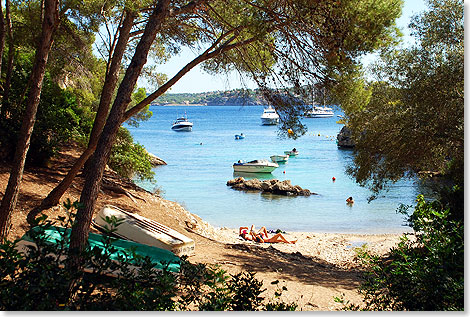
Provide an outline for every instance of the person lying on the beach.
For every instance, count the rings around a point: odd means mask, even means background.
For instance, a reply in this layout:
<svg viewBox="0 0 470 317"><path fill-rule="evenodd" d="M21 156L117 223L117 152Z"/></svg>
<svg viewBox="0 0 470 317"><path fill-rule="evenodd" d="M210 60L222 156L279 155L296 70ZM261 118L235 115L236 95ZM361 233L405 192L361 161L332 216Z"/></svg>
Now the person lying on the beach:
<svg viewBox="0 0 470 317"><path fill-rule="evenodd" d="M280 232L276 234L270 238L269 239L267 231L264 226L259 229L258 232L255 232L255 227L256 226L252 225L248 236L248 227L240 227L239 232L241 237L246 240L250 241L254 241L260 243L277 243L282 242L290 244L294 244L298 241L296 240L292 241L288 241Z"/></svg>

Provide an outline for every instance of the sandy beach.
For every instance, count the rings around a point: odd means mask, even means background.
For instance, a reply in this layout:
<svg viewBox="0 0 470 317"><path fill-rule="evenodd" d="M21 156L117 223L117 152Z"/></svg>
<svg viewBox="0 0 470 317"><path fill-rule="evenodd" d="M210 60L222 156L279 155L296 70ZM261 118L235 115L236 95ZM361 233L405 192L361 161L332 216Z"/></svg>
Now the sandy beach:
<svg viewBox="0 0 470 317"><path fill-rule="evenodd" d="M401 234L354 234L299 232L287 232L285 235L288 240L297 240L296 244L272 243L257 243L241 239L238 235L238 228L215 228L196 215L190 213L177 203L170 201L144 190L125 180L118 178L112 171L106 171L105 182L118 184L132 195L119 194L103 187L98 199L97 212L106 204L111 204L154 220L166 225L195 240L196 246L196 255L189 258L190 261L219 265L229 273L234 274L243 271L254 271L258 279L263 280L266 291L263 295L268 298L273 296L276 286L270 283L279 279L281 287L286 286L288 290L283 293L281 300L298 303L298 310L320 310L324 311L341 309L341 305L334 302L334 297L344 294L346 299L360 304L361 298L357 291L361 278L361 265L354 248L363 246L375 254L385 254L400 241ZM18 204L12 218L13 227L9 235L10 240L21 237L28 228L26 218L28 214L53 188L64 175L78 153L72 151L62 152L61 157L52 161L52 169L40 168L26 170ZM63 201L68 198L73 201L79 199L83 181L83 177L77 177L74 183L64 196ZM8 181L8 167L0 167L0 191L2 196ZM44 211L51 219L64 214L63 207L57 206ZM248 218L246 226L252 226Z"/></svg>

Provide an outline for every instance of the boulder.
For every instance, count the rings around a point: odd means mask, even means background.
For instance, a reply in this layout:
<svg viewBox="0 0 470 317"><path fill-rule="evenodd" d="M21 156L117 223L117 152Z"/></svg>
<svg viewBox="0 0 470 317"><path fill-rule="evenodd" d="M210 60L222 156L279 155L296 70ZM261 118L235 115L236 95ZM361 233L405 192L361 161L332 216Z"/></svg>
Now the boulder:
<svg viewBox="0 0 470 317"><path fill-rule="evenodd" d="M261 190L265 192L271 192L272 190L272 186L270 182L268 181L263 181L261 184Z"/></svg>
<svg viewBox="0 0 470 317"><path fill-rule="evenodd" d="M162 159L151 153L149 153L147 152L150 157L150 162L152 166L165 165L167 165L167 163Z"/></svg>
<svg viewBox="0 0 470 317"><path fill-rule="evenodd" d="M287 194L288 192L292 192L293 187L290 180L285 180L283 181L279 181L275 183L272 187L272 192L276 194Z"/></svg>
<svg viewBox="0 0 470 317"><path fill-rule="evenodd" d="M255 179L246 180L244 183L244 184L247 189L258 190L262 190L262 182L258 179L255 178Z"/></svg>
<svg viewBox="0 0 470 317"><path fill-rule="evenodd" d="M238 178L231 180L227 181L227 186L233 186L237 184L242 184L246 181L245 180L243 177L238 177Z"/></svg>
<svg viewBox="0 0 470 317"><path fill-rule="evenodd" d="M355 147L355 143L352 138L351 136L352 136L351 130L346 126L343 126L343 127L340 131L337 136L337 143L338 147L345 148L353 148Z"/></svg>

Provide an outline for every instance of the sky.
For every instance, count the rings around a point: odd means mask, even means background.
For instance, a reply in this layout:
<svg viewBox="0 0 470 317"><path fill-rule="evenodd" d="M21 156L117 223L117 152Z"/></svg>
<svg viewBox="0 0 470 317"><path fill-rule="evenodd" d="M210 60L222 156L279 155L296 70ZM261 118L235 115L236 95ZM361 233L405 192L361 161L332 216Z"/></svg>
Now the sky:
<svg viewBox="0 0 470 317"><path fill-rule="evenodd" d="M205 72L198 66L197 66L184 76L171 88L170 93L195 93L222 90L227 90L240 88L244 87L249 88L256 88L255 84L245 80L243 83L238 74L234 72L235 73L213 76ZM412 16L425 10L426 6L425 0L405 0L402 15L397 21L397 25L401 28L404 35L404 39L405 43L411 43L412 39L407 28ZM197 55L188 49L184 49L180 54L171 58L169 62L159 66L158 72L167 74L170 79L176 73ZM363 62L368 63L374 59L373 55L364 58ZM146 82L140 81L139 86L146 86Z"/></svg>

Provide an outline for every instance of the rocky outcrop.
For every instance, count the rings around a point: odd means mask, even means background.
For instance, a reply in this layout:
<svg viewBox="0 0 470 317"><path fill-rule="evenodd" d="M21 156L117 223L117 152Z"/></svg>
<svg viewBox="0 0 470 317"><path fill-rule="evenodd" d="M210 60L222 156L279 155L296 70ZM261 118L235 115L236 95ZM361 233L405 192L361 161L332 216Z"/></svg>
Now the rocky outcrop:
<svg viewBox="0 0 470 317"><path fill-rule="evenodd" d="M350 129L346 126L343 126L343 127L337 136L337 143L338 147L347 148L353 148L355 147L355 143L351 137L352 134Z"/></svg>
<svg viewBox="0 0 470 317"><path fill-rule="evenodd" d="M167 165L167 163L162 159L158 157L151 153L148 153L150 157L150 162L152 166L165 165Z"/></svg>
<svg viewBox="0 0 470 317"><path fill-rule="evenodd" d="M316 193L312 193L309 189L304 189L298 185L292 185L290 180L286 180L282 181L276 179L260 181L259 179L255 179L245 180L242 176L234 179L227 181L227 186L231 186L233 189L246 190L253 190L272 193L274 194L290 196L303 196L316 195Z"/></svg>

